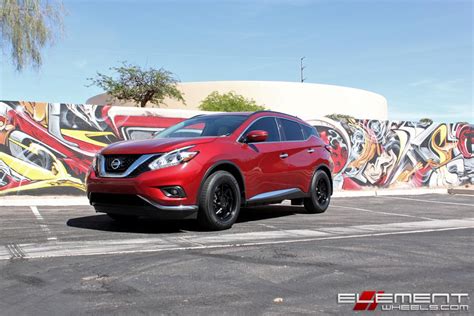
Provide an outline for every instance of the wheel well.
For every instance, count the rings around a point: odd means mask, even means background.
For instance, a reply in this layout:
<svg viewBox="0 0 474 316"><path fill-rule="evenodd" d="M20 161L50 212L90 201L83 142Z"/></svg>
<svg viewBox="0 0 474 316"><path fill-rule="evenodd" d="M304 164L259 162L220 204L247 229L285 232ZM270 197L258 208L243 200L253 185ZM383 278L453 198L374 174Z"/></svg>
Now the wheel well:
<svg viewBox="0 0 474 316"><path fill-rule="evenodd" d="M230 163L223 163L213 167L207 172L206 176L203 181L209 177L211 175L217 171L226 171L232 174L238 183L241 194L242 202L243 204L246 200L245 199L245 189L244 180L242 175L238 167Z"/></svg>
<svg viewBox="0 0 474 316"><path fill-rule="evenodd" d="M328 176L330 181L331 190L330 194L332 195L333 191L333 185L332 176L330 170L327 166L323 165L322 165L318 167L317 170L321 170L325 172Z"/></svg>

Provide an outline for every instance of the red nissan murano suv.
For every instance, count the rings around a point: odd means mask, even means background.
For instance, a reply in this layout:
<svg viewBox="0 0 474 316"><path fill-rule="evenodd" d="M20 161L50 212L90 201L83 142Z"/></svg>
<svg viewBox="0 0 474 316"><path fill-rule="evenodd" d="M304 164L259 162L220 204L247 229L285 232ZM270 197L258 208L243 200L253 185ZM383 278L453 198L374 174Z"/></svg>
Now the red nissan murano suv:
<svg viewBox="0 0 474 316"><path fill-rule="evenodd" d="M201 115L188 119L161 132L152 139L114 143L105 148L96 156L86 181L88 198L97 212L103 212L117 220L128 220L141 216L175 219L198 219L199 223L207 229L218 230L230 228L236 221L241 207L274 203L291 200L293 205L303 205L309 213L322 213L327 209L332 195L331 161L329 149L320 138L315 128L296 117L272 111L262 111L253 113L234 113Z"/></svg>

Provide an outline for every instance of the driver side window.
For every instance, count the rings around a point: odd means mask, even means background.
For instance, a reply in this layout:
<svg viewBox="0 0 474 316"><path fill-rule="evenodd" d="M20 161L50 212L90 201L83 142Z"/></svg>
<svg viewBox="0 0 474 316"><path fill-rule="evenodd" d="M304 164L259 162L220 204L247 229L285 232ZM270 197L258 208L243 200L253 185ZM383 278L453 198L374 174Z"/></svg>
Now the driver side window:
<svg viewBox="0 0 474 316"><path fill-rule="evenodd" d="M259 119L249 126L245 132L243 136L245 137L245 135L251 131L258 130L262 130L267 132L268 136L265 142L276 142L280 141L280 136L278 131L278 127L277 127L275 118L271 117L265 117L260 119Z"/></svg>

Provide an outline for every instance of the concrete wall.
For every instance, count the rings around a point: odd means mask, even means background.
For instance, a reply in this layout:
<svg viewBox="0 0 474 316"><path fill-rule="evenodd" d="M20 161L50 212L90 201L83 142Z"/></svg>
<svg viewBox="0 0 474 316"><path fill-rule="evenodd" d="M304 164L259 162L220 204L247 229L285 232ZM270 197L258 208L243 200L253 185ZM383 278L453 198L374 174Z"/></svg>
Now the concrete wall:
<svg viewBox="0 0 474 316"><path fill-rule="evenodd" d="M225 93L232 91L254 100L269 109L293 114L304 119L311 119L334 113L351 115L357 118L366 118L383 120L387 118L387 102L385 98L378 94L364 90L339 86L319 84L290 82L256 81L218 81L214 82L197 82L181 83L177 86L184 94L186 105L174 100L165 100L166 106L163 108L196 110L203 99L214 91ZM91 104L105 104L110 103L110 97L104 93L86 100ZM134 106L135 104L128 102L113 102L111 103L127 106Z"/></svg>
<svg viewBox="0 0 474 316"><path fill-rule="evenodd" d="M85 176L95 153L108 144L121 140L140 139L151 137L153 133L200 112L178 110L146 109L78 104L38 103L34 102L0 101L0 194L83 194ZM474 161L473 148L474 126L464 124L436 124L427 126L411 122L396 122L372 120L358 120L342 123L325 119L309 121L319 129L321 137L332 145L336 189L361 189L371 187L408 187L457 185L474 182Z"/></svg>

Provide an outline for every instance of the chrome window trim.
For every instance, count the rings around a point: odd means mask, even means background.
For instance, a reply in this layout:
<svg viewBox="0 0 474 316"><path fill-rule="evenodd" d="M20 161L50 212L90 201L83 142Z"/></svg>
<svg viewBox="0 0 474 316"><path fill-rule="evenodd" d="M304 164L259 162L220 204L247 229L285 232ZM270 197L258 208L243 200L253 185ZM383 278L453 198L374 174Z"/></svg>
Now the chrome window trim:
<svg viewBox="0 0 474 316"><path fill-rule="evenodd" d="M160 154L146 154L141 156L130 165L124 172L120 173L111 173L106 171L105 164L105 159L104 155L98 155L98 167L99 175L100 177L115 178L121 178L126 177L132 173L132 172L146 161L152 157L162 155Z"/></svg>

